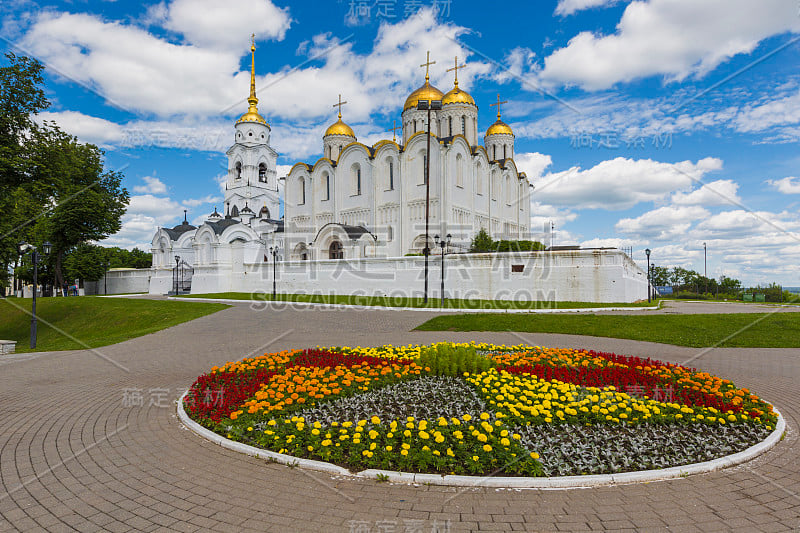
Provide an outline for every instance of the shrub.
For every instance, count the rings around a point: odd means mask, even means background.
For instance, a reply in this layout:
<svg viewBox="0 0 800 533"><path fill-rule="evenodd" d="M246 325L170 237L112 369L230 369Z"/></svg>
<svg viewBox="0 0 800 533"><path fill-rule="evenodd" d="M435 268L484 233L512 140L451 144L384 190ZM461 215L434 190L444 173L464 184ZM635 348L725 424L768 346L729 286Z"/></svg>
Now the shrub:
<svg viewBox="0 0 800 533"><path fill-rule="evenodd" d="M422 347L419 364L430 369L430 374L438 376L461 376L465 371L474 374L483 372L492 367L492 361L486 357L477 353L476 348L472 346L456 346L445 343L436 344Z"/></svg>

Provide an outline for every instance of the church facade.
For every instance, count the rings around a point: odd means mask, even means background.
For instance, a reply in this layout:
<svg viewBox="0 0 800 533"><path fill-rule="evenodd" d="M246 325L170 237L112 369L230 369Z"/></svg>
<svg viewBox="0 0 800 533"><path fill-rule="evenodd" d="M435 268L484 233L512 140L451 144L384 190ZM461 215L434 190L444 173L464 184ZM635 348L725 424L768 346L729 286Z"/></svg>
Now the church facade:
<svg viewBox="0 0 800 533"><path fill-rule="evenodd" d="M403 256L422 253L425 246L427 205L431 253L441 253L433 237L451 235L451 247L465 251L481 227L496 239L528 239L530 219L530 184L525 174L519 172L514 161L514 136L511 128L500 119L499 97L497 121L488 128L481 144L478 135L478 107L468 93L459 88L457 75L452 89L445 94L431 84L426 73L425 83L407 97L402 114L401 140L382 140L370 146L359 143L353 130L341 118L341 98L339 119L327 129L322 139L323 157L312 164L296 163L286 178L284 204L287 256L292 259L324 259ZM430 167L430 184L425 183L428 158L427 111L418 109L419 101L441 101L441 109L431 110Z"/></svg>

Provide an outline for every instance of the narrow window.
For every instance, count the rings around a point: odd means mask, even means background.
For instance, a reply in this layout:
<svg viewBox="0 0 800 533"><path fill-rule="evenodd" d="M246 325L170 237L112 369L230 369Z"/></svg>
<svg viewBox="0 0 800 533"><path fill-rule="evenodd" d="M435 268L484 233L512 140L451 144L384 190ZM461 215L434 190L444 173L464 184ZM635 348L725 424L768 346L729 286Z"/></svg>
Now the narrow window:
<svg viewBox="0 0 800 533"><path fill-rule="evenodd" d="M299 180L299 204L301 205L305 204L305 182L304 178L301 177Z"/></svg>
<svg viewBox="0 0 800 533"><path fill-rule="evenodd" d="M259 182L266 183L267 181L267 169L266 164L262 163L260 164L259 165L259 173L258 171Z"/></svg>
<svg viewBox="0 0 800 533"><path fill-rule="evenodd" d="M493 160L495 160L497 159L496 154L496 145L494 145L493 148Z"/></svg>
<svg viewBox="0 0 800 533"><path fill-rule="evenodd" d="M466 117L462 115L461 120L462 135L466 136Z"/></svg>
<svg viewBox="0 0 800 533"><path fill-rule="evenodd" d="M356 194L361 196L361 173L360 166L357 170L357 174L356 178L357 178L356 186L357 190Z"/></svg>
<svg viewBox="0 0 800 533"><path fill-rule="evenodd" d="M452 136L453 134L453 128L452 121L452 117L449 117L448 121L449 123L449 136Z"/></svg>
<svg viewBox="0 0 800 533"><path fill-rule="evenodd" d="M389 190L394 190L394 186L393 165L393 160L389 159L388 169L389 177Z"/></svg>
<svg viewBox="0 0 800 533"><path fill-rule="evenodd" d="M328 174L324 174L325 192L325 200L330 200L330 179Z"/></svg>
<svg viewBox="0 0 800 533"><path fill-rule="evenodd" d="M235 165L235 179L237 180L241 179L242 170L242 166L241 162L237 162Z"/></svg>
<svg viewBox="0 0 800 533"><path fill-rule="evenodd" d="M503 159L505 159L507 158L506 145L504 145L503 148Z"/></svg>
<svg viewBox="0 0 800 533"><path fill-rule="evenodd" d="M427 155L423 155L423 184L427 184L428 174L428 159Z"/></svg>

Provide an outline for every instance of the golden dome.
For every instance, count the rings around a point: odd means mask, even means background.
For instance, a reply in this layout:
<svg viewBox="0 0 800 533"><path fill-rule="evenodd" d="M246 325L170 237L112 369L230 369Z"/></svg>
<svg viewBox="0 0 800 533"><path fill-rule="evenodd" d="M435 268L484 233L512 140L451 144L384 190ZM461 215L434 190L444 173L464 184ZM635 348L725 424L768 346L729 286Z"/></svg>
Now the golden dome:
<svg viewBox="0 0 800 533"><path fill-rule="evenodd" d="M257 108L253 105L251 105L247 112L242 115L236 122L236 124L247 122L253 122L267 125L266 124L266 121L258 112Z"/></svg>
<svg viewBox="0 0 800 533"><path fill-rule="evenodd" d="M500 119L499 112L497 121L490 126L487 130L485 136L488 136L496 134L503 134L514 135L512 129L505 123Z"/></svg>
<svg viewBox="0 0 800 533"><path fill-rule="evenodd" d="M339 119L335 123L328 127L325 132L324 136L333 135L341 135L353 137L355 139L356 137L352 128L345 123L341 119L341 115L339 115Z"/></svg>
<svg viewBox="0 0 800 533"><path fill-rule="evenodd" d="M410 94L404 104L404 111L412 108L416 108L419 101L422 100L443 100L444 94L439 89L434 86L430 85L429 81L426 80L425 84Z"/></svg>
<svg viewBox="0 0 800 533"><path fill-rule="evenodd" d="M453 89L444 95L443 101L443 105L458 103L464 104L475 105L474 99L466 92L462 90L456 85Z"/></svg>

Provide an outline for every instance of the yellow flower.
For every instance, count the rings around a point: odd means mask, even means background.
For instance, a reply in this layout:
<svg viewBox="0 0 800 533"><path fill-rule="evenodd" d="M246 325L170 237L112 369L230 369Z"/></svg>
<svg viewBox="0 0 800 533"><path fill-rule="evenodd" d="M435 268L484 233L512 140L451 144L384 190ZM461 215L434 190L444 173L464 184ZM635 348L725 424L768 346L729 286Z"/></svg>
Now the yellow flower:
<svg viewBox="0 0 800 533"><path fill-rule="evenodd" d="M391 452L393 448L391 445L386 446L385 450Z"/></svg>
<svg viewBox="0 0 800 533"><path fill-rule="evenodd" d="M481 433L478 433L477 438L480 442L487 442L488 439L486 435Z"/></svg>
<svg viewBox="0 0 800 533"><path fill-rule="evenodd" d="M483 447L483 450L486 452L491 452L492 450L492 449L491 445L487 444L486 443Z"/></svg>
<svg viewBox="0 0 800 533"><path fill-rule="evenodd" d="M425 431L420 431L418 436L424 440L426 440L428 439L430 435Z"/></svg>
<svg viewBox="0 0 800 533"><path fill-rule="evenodd" d="M504 446L509 446L510 444L510 443L509 439L505 438L502 438L500 441L500 443Z"/></svg>
<svg viewBox="0 0 800 533"><path fill-rule="evenodd" d="M408 450L404 449L400 451L401 455L406 456L408 455Z"/></svg>
<svg viewBox="0 0 800 533"><path fill-rule="evenodd" d="M374 415L371 419L371 422L374 424L380 424L380 420L379 417L375 416Z"/></svg>
<svg viewBox="0 0 800 533"><path fill-rule="evenodd" d="M472 418L471 415L467 414L466 414L462 416L462 419L467 422L469 422L471 419Z"/></svg>
<svg viewBox="0 0 800 533"><path fill-rule="evenodd" d="M480 416L481 420L487 420L491 417L490 416L489 414L484 412L485 413L481 413Z"/></svg>
<svg viewBox="0 0 800 533"><path fill-rule="evenodd" d="M479 457L477 456L472 456L472 459L475 461L479 461Z"/></svg>
<svg viewBox="0 0 800 533"><path fill-rule="evenodd" d="M531 458L535 459L539 459L539 454L535 452L531 452L530 455Z"/></svg>
<svg viewBox="0 0 800 533"><path fill-rule="evenodd" d="M325 439L327 440L323 440L321 443L322 446L327 446L331 445L332 441L329 439Z"/></svg>

